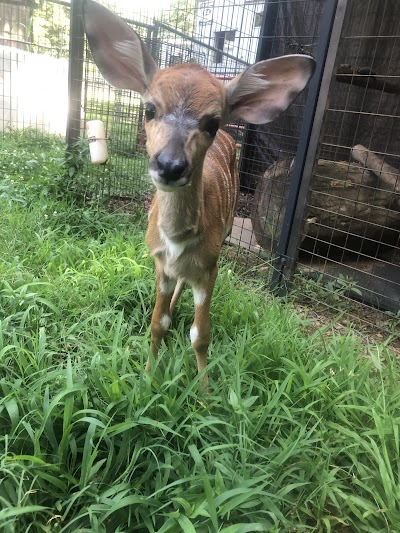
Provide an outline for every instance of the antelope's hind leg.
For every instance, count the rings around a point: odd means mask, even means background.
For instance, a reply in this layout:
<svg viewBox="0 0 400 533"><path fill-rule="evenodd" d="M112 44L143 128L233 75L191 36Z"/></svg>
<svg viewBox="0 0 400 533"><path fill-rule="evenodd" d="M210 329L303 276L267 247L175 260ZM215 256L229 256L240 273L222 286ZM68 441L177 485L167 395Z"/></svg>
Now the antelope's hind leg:
<svg viewBox="0 0 400 533"><path fill-rule="evenodd" d="M210 305L219 267L215 266L204 281L205 282L192 285L194 299L195 313L194 320L190 332L191 343L195 353L197 362L198 372L203 371L207 364L207 356L210 339L211 326L210 321ZM208 381L208 377L205 373L202 379L203 386L207 387Z"/></svg>

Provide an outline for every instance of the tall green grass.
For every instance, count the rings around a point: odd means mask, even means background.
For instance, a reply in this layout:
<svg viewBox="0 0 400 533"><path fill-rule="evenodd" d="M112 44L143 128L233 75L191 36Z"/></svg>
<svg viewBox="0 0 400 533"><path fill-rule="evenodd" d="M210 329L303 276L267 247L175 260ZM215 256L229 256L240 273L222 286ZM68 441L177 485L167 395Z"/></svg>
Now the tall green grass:
<svg viewBox="0 0 400 533"><path fill-rule="evenodd" d="M211 532L240 533L260 531L398 531L400 520L399 452L400 396L398 363L384 346L370 346L368 358L356 334L329 335L329 325L310 334L310 320L279 300L274 300L254 282L249 285L235 274L231 264L222 264L212 305L212 341L209 360L210 392L206 398L202 393L188 336L193 313L190 291L184 292L155 369L148 375L141 370L149 352L149 322L155 294L153 264L143 243L144 227L141 213L129 217L81 206L70 200L18 187L18 194L0 197L0 465L0 531L8 532L144 532Z"/></svg>

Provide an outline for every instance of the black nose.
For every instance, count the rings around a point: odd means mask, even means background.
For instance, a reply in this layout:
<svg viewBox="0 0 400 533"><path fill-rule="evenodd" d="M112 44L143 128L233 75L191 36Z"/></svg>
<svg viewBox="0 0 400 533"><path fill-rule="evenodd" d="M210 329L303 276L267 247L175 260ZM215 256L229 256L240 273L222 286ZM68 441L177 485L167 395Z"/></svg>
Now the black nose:
<svg viewBox="0 0 400 533"><path fill-rule="evenodd" d="M177 154L173 155L165 152L161 152L156 158L157 168L159 175L167 181L176 181L183 176L188 167L188 163L186 159L183 154Z"/></svg>

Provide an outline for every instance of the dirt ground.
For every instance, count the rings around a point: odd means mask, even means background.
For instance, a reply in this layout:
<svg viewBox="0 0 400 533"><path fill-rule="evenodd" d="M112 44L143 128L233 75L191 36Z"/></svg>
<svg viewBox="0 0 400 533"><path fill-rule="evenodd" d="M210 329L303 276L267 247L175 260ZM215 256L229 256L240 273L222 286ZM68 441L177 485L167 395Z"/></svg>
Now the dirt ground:
<svg viewBox="0 0 400 533"><path fill-rule="evenodd" d="M112 197L109 202L108 207L110 211L115 212L121 211L119 212L131 213L136 212L138 208L148 210L152 200L153 194L149 192L138 193L132 197ZM251 213L251 208L253 195L252 194L240 192L237 210L237 216L244 217L242 218L250 217Z"/></svg>

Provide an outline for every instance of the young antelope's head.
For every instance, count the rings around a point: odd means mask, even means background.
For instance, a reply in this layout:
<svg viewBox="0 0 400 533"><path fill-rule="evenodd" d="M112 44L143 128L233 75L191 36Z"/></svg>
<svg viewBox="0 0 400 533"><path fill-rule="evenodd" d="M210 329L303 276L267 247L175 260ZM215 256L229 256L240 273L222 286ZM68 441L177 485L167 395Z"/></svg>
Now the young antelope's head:
<svg viewBox="0 0 400 533"><path fill-rule="evenodd" d="M147 149L150 157L149 172L156 186L163 190L169 190L189 184L193 177L201 175L202 166L207 149L211 144L221 124L225 110L225 93L223 84L199 65L185 64L157 71L151 81L148 91L144 96L145 106L147 141Z"/></svg>
<svg viewBox="0 0 400 533"><path fill-rule="evenodd" d="M147 143L150 176L158 189L171 192L188 185L195 179L200 179L206 151L212 143L220 126L232 119L239 118L258 124L270 122L288 107L297 95L304 89L314 70L314 61L311 57L302 55L290 55L256 63L225 85L202 67L194 64L185 64L158 70L155 62L135 31L121 19L99 4L91 0L85 0L83 7L83 17L85 30L95 63L107 81L118 88L136 90L142 97L145 104Z"/></svg>

